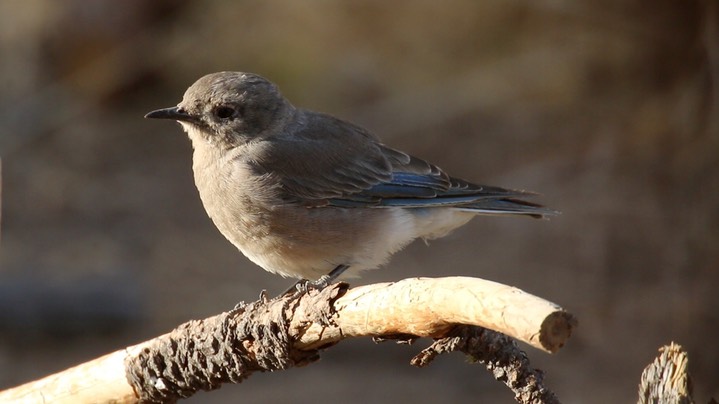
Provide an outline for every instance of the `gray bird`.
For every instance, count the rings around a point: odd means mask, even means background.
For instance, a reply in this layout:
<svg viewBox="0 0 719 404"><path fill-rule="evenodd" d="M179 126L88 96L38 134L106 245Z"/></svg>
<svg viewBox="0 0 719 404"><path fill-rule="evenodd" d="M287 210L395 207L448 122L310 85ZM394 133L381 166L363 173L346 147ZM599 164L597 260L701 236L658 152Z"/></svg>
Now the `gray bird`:
<svg viewBox="0 0 719 404"><path fill-rule="evenodd" d="M206 211L221 233L252 261L269 272L288 277L315 280L329 274L334 278L349 269L352 274L382 265L395 253L415 239L435 239L466 223L476 215L524 215L543 218L556 212L519 199L532 193L474 184L448 175L435 165L384 145L376 136L361 127L325 114L294 107L269 80L254 74L237 72L221 72L203 76L187 90L178 106L149 112L145 117L176 120L183 126L193 145L193 167L195 182Z"/></svg>

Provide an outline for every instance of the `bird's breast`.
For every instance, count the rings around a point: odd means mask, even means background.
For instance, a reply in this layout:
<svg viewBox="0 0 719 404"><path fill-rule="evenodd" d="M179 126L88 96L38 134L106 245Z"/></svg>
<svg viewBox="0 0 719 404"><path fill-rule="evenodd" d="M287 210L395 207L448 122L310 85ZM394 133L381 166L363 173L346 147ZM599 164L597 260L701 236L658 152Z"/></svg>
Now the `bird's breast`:
<svg viewBox="0 0 719 404"><path fill-rule="evenodd" d="M265 236L268 231L267 216L277 203L276 184L272 183L270 177L255 174L237 153L228 152L220 153L196 148L193 158L193 167L195 182L206 211L223 235L234 243Z"/></svg>

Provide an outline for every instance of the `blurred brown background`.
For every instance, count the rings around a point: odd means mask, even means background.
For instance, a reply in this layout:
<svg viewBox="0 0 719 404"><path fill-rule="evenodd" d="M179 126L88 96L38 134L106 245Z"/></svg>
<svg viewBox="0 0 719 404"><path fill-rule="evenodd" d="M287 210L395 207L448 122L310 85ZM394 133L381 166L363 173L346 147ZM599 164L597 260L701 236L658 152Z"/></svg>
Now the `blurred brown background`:
<svg viewBox="0 0 719 404"><path fill-rule="evenodd" d="M253 71L274 80L295 105L331 113L371 129L391 145L434 162L454 174L477 182L540 191L542 202L564 213L548 222L514 218L480 218L431 246L416 242L379 271L367 273L358 283L395 280L411 276L471 275L511 284L559 303L580 317L580 327L563 351L552 356L528 349L533 364L547 371L547 382L566 403L634 402L640 373L661 345L674 340L687 347L699 403L719 395L719 294L719 4L715 1L362 1L60 1L0 2L0 153L3 165L2 264L0 272L0 388L22 383L161 333L183 321L224 311L240 300L254 300L262 289L277 294L292 282L265 273L239 254L214 228L202 209L191 176L191 147L178 125L141 119L144 112L178 103L186 87L204 73L225 70ZM468 366L459 355L443 358L426 369L411 369L407 360L428 342L410 347L350 340L324 353L322 362L299 370L253 376L243 384L196 396L189 402L311 402L329 394L345 402L462 402L478 398L485 402L513 402L509 392L480 367Z"/></svg>

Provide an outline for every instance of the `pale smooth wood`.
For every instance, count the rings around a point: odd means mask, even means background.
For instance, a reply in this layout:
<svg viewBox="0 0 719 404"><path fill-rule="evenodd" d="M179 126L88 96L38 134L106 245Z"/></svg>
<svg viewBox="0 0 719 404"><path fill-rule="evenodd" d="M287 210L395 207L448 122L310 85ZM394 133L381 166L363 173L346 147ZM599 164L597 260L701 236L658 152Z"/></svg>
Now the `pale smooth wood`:
<svg viewBox="0 0 719 404"><path fill-rule="evenodd" d="M556 304L527 293L517 288L482 279L466 277L446 277L442 278L410 278L398 282L374 284L351 289L336 301L337 316L333 320L336 325L329 327L316 324L306 330L300 341L301 346L314 347L348 337L408 334L424 337L439 337L455 324L475 325L498 331L546 352L556 352L570 336L576 320Z"/></svg>
<svg viewBox="0 0 719 404"><path fill-rule="evenodd" d="M0 403L32 404L41 403L66 404L103 403L137 403L137 397L125 378L124 365L125 358L139 351L145 343L117 351L46 377L5 391L0 392Z"/></svg>

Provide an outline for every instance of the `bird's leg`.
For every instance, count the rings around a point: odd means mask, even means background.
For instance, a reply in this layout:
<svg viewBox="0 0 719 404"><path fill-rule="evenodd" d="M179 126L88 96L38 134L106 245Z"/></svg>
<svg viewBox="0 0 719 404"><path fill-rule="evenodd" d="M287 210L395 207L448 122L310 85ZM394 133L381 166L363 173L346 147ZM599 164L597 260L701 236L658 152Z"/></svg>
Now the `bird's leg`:
<svg viewBox="0 0 719 404"><path fill-rule="evenodd" d="M350 265L340 264L326 275L324 275L315 281L310 281L306 279L299 280L291 287L284 292L282 296L300 291L305 291L308 287L319 289L321 289L331 284L349 268Z"/></svg>
<svg viewBox="0 0 719 404"><path fill-rule="evenodd" d="M312 282L313 285L318 287L323 288L327 286L332 283L348 269L349 265L341 264L336 267L328 274L321 277L316 281Z"/></svg>

